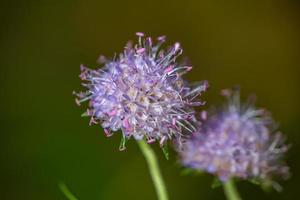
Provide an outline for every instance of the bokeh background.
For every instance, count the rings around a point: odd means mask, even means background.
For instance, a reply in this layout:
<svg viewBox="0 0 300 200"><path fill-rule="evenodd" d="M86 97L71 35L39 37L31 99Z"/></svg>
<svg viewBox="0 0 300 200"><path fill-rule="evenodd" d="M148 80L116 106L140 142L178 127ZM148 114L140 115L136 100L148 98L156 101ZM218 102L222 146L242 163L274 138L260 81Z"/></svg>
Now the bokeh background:
<svg viewBox="0 0 300 200"><path fill-rule="evenodd" d="M88 200L137 199L152 200L156 198L146 164L134 141L129 141L126 152L118 152L120 135L116 134L111 138L105 138L100 127L88 127L88 120L80 117L85 108L75 106L72 90L80 91L79 66L82 62L92 68L97 66L96 61L100 53L112 57L116 52L120 52L127 41L135 39L135 31L141 31L152 36L166 35L170 44L179 40L184 49L184 55L189 57L194 69L186 78L192 81L199 80L209 80L211 88L203 97L210 105L221 102L219 90L239 84L242 89L243 97L255 93L258 98L258 103L272 111L275 119L280 122L281 130L288 136L288 142L294 144L287 156L293 175L291 179L281 183L284 188L282 193L265 193L257 186L243 182L239 183L238 187L244 199L299 199L300 163L299 107L300 87L300 54L299 1L285 0L232 1L212 0L136 0L132 1L70 0L36 0L18 1L0 0L0 114L1 125L0 134L0 200L61 200L66 199L56 186L59 181L65 182L80 200ZM171 200L224 199L222 188L211 189L212 177L208 175L195 177L181 175L179 167L176 163L176 155L172 153L170 161L166 161L158 146L154 144L168 188Z"/></svg>

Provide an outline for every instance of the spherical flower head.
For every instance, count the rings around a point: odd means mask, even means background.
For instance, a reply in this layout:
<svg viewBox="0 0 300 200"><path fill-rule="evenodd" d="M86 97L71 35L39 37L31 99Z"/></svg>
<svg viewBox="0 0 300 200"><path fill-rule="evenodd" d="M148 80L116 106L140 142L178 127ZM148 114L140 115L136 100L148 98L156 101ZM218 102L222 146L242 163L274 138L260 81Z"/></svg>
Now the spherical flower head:
<svg viewBox="0 0 300 200"><path fill-rule="evenodd" d="M284 143L282 135L274 130L274 123L269 114L264 109L256 109L252 103L240 105L239 95L239 91L224 90L223 93L228 99L229 103L224 106L220 111L215 111L207 116L203 113L202 125L194 135L183 144L183 151L180 152L182 161L184 165L189 167L216 175L222 181L226 181L230 178L236 178L253 180L266 183L271 183L278 189L278 184L272 180L276 177L287 177L288 173L288 168L283 161L283 157L288 148Z"/></svg>
<svg viewBox="0 0 300 200"><path fill-rule="evenodd" d="M149 143L158 140L162 146L168 140L174 137L179 140L184 132L188 131L192 132L194 128L193 121L195 120L193 106L201 106L203 102L197 101L197 97L208 88L207 82L200 82L191 87L187 82L182 79L182 75L190 71L192 67L177 63L176 58L183 53L179 43L176 43L166 51L160 50L160 46L164 43L166 37L159 37L155 45L150 37L145 38L143 33L137 33L139 43L133 46L132 43L128 43L123 53L111 60L106 60L103 56L99 58L103 66L94 70L81 66L81 73L80 77L87 90L84 92L77 93L76 102L79 104L85 101L89 101L89 108L83 115L91 117L91 124L100 123L108 137L117 131L121 130L124 140L133 137L137 140L146 139ZM121 144L121 150L126 147Z"/></svg>

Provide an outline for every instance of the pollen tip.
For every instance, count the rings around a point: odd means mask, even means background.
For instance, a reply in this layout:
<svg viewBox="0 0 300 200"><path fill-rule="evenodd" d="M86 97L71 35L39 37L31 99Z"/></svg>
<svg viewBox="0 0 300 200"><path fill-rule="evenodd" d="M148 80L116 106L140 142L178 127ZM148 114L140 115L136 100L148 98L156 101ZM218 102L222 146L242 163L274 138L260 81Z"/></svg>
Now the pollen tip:
<svg viewBox="0 0 300 200"><path fill-rule="evenodd" d="M140 37L143 37L144 35L144 33L142 32L136 32L136 35Z"/></svg>

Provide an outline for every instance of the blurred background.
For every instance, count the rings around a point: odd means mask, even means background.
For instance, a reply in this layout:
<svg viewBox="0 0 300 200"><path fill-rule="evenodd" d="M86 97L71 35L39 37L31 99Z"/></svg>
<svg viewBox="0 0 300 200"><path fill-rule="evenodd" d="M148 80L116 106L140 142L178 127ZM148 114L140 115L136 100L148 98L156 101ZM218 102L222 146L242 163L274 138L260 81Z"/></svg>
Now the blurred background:
<svg viewBox="0 0 300 200"><path fill-rule="evenodd" d="M300 93L300 52L299 1L295 0L278 1L274 0L242 1L188 0L183 1L157 0L112 1L90 0L83 1L75 0L38 0L16 1L0 0L0 95L0 125L0 200L61 200L66 199L58 189L57 182L64 181L80 200L142 199L147 200L157 199L143 157L133 140L129 142L126 151L118 152L120 133L108 139L104 136L101 128L97 126L88 127L88 119L79 117L86 107L76 107L72 90L80 91L79 66L82 63L92 68L97 67L96 60L101 53L109 57L121 51L128 40L136 40L135 32L141 31L154 37L166 34L169 44L179 41L184 49L184 56L188 56L195 69L185 77L191 81L206 80L210 81L210 89L202 98L208 102L208 106L221 102L219 90L239 84L242 89L242 97L255 93L258 98L257 104L272 111L274 117L280 124L282 132L288 137L288 142L293 144L287 158L293 174L291 179L281 183L284 188L282 193L265 193L257 186L243 182L239 183L238 187L244 199L295 199L299 193L300 169L299 101ZM157 145L153 145L158 155L171 200L224 199L222 188L211 189L212 177L208 175L197 177L180 175L180 167L176 163L176 155L172 152L170 161L166 161Z"/></svg>

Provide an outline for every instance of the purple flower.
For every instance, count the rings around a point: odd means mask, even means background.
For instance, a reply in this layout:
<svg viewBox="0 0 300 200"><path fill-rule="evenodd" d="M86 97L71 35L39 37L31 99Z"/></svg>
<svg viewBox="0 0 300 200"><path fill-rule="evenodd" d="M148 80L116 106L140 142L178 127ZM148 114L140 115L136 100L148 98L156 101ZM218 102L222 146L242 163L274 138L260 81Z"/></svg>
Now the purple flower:
<svg viewBox="0 0 300 200"><path fill-rule="evenodd" d="M218 176L221 181L226 181L232 177L272 183L276 188L278 184L272 180L276 177L287 177L289 169L285 164L283 160L284 155L288 148L284 143L282 135L274 129L274 123L270 115L264 109L256 109L252 103L240 105L239 95L239 91L224 90L223 93L228 99L229 103L224 106L220 111L209 114L206 120L206 114L203 115L202 124L192 137L183 144L183 150L180 152L183 165L199 170L207 172Z"/></svg>
<svg viewBox="0 0 300 200"><path fill-rule="evenodd" d="M144 38L144 33L137 33L138 39L138 44L134 45L128 43L123 53L112 60L107 60L102 56L99 60L104 63L103 67L94 70L81 66L81 73L80 77L84 83L82 85L88 89L84 92L77 93L76 103L80 104L85 101L89 101L89 108L83 115L92 117L90 124L100 123L108 137L118 130L122 131L123 138L127 139L132 136L137 140L146 139L149 143L158 140L162 146L168 140L174 137L179 140L184 132L188 131L190 132L194 131L193 121L195 121L193 106L199 106L204 103L196 100L201 93L206 90L208 86L207 82L200 82L191 87L182 79L182 75L190 71L192 67L177 63L176 58L183 53L179 43L176 43L166 51L160 50L160 46L164 43L166 37L159 37L155 45L150 37ZM121 150L126 147L122 144Z"/></svg>

